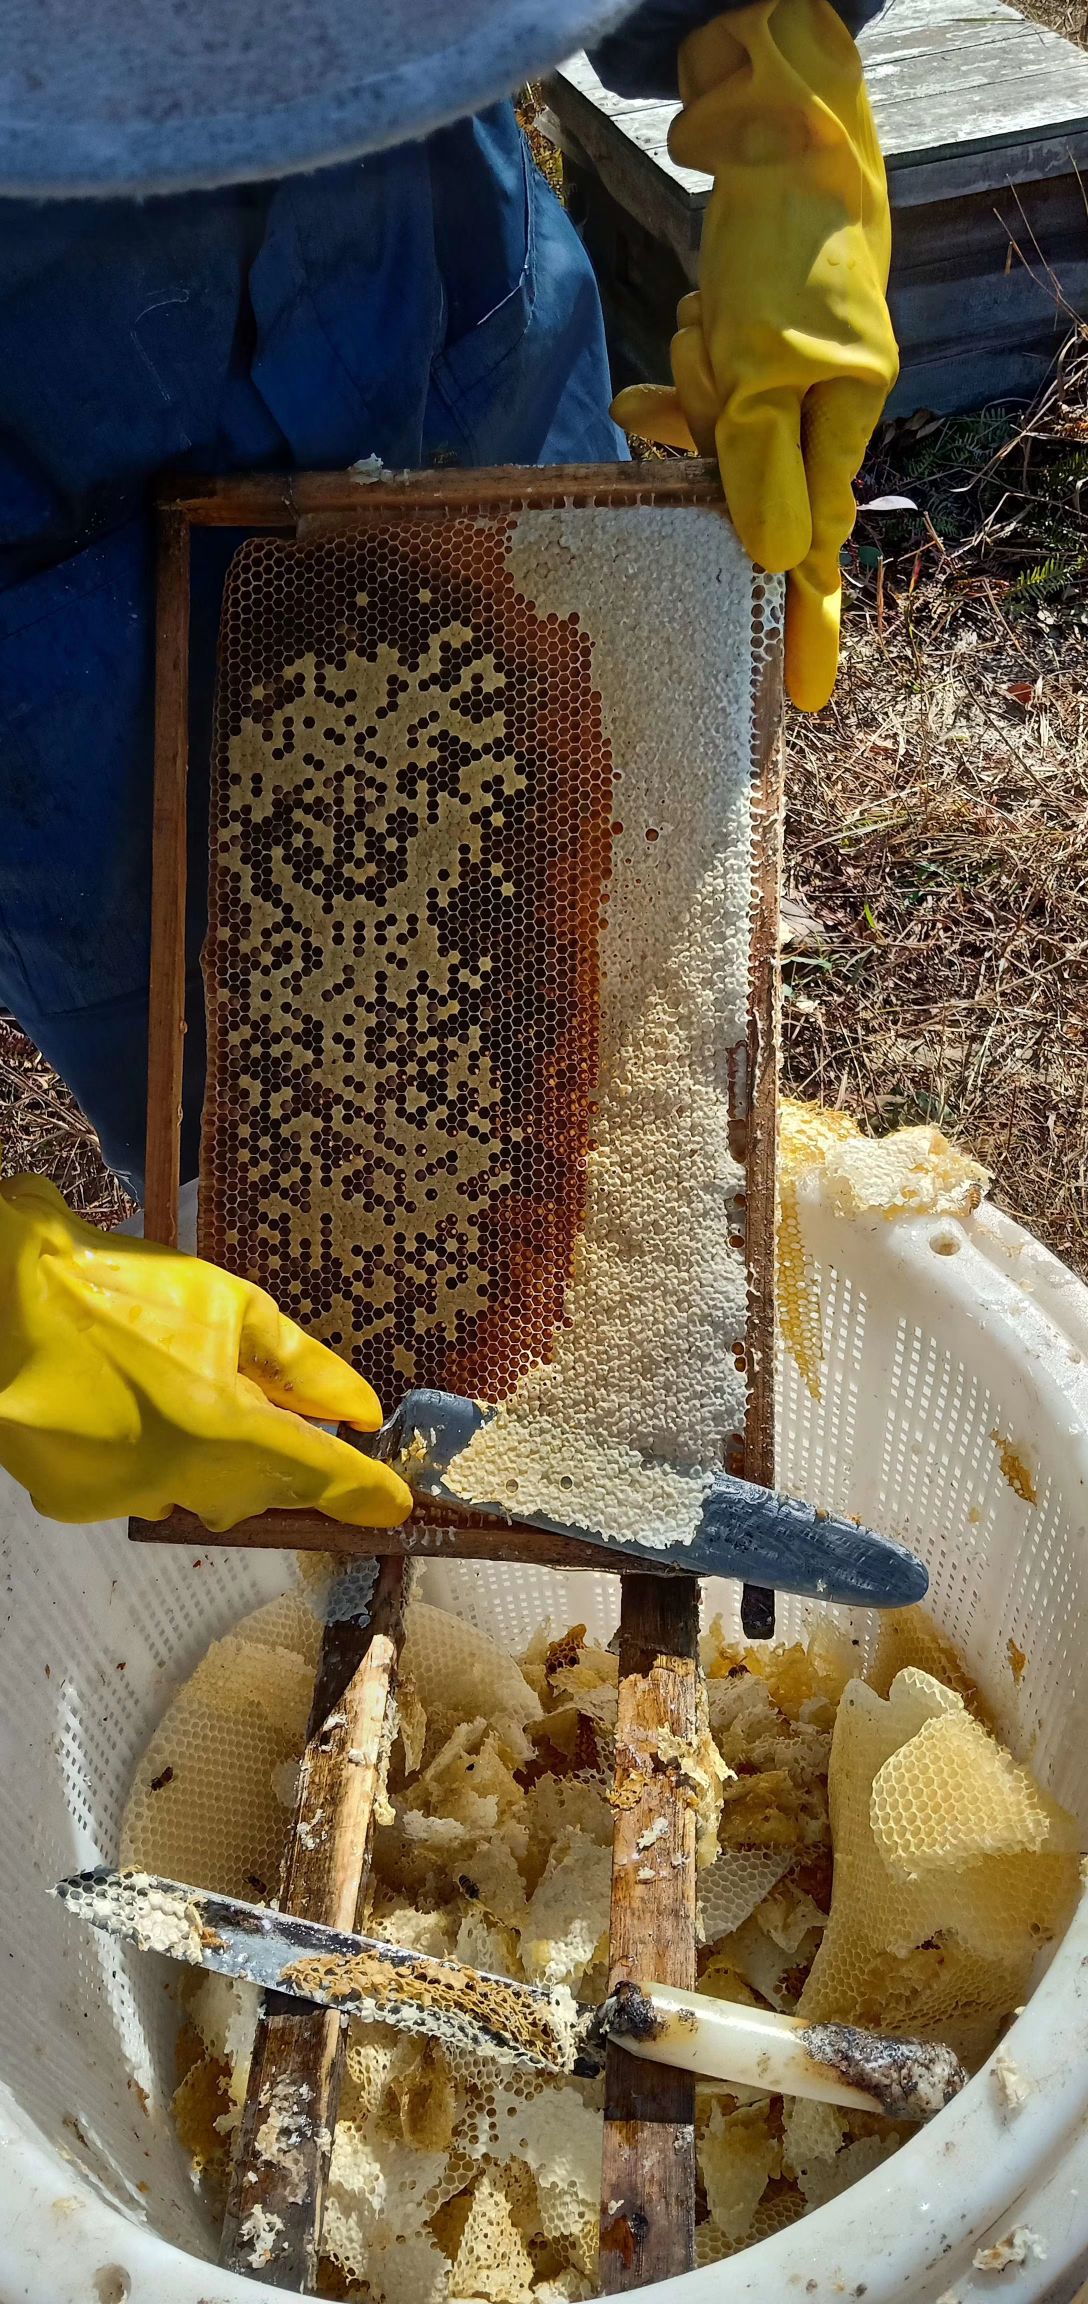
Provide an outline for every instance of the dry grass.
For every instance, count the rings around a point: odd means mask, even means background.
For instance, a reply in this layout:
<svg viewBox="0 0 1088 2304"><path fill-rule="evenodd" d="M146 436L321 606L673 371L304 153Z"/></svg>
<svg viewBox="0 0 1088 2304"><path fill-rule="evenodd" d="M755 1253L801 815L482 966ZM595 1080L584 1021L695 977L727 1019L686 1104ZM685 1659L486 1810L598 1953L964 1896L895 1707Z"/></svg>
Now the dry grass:
<svg viewBox="0 0 1088 2304"><path fill-rule="evenodd" d="M534 163L559 198L564 201L564 186L562 160L559 150L549 137L542 133L537 124L537 115L547 101L541 83L530 83L520 90L516 99L517 117L528 142Z"/></svg>
<svg viewBox="0 0 1088 2304"><path fill-rule="evenodd" d="M1078 44L1088 47L1088 0L1013 0L1018 12L1042 24Z"/></svg>
<svg viewBox="0 0 1088 2304"><path fill-rule="evenodd" d="M785 1083L792 1092L849 1108L873 1128L930 1119L994 1168L996 1195L1058 1253L1088 1273L1088 331L1072 338L1056 383L1027 422L999 409L974 418L888 427L862 479L860 498L900 491L916 501L918 514L862 513L851 555L844 664L833 706L816 720L795 719L791 733L786 854L797 932L786 948Z"/></svg>
<svg viewBox="0 0 1088 2304"><path fill-rule="evenodd" d="M10 1019L0 1010L0 1171L6 1175L27 1172L46 1175L58 1186L71 1207L102 1227L112 1227L132 1211L132 1202L103 1160L95 1131L57 1075Z"/></svg>

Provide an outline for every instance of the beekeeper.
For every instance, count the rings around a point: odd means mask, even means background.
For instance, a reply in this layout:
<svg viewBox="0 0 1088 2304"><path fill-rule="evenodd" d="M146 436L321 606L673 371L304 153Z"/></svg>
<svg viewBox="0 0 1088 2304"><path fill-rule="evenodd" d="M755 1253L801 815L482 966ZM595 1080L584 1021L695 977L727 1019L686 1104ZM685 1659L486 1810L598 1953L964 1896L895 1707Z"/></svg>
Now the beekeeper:
<svg viewBox="0 0 1088 2304"><path fill-rule="evenodd" d="M717 455L730 512L748 553L769 570L789 570L785 676L795 703L815 710L829 697L837 665L841 547L853 523L852 482L897 368L885 298L890 229L884 175L852 31L873 9L862 0L755 0L722 13L717 0L381 0L16 0L0 41L0 998L72 1086L118 1171L140 1188L145 1117L154 619L151 494L161 472L345 466L370 454L393 466L607 460L626 453L620 426ZM0 1183L0 1461L50 1514L74 1521L188 1505L220 1528L272 1502L316 1506L343 1520L391 1526L410 1503L399 1478L284 1410L372 1429L379 1411L370 1387L245 1283L188 1258L85 1228L42 1180ZM577 232L531 162L508 91L586 41L606 82L624 94L682 97L669 144L676 161L713 175L696 291L682 301L673 348L674 387L626 390L611 411L601 306ZM214 635L231 536L194 539L193 812L206 809ZM196 972L189 987L183 1162L195 1174L203 1066L203 1007ZM192 886L189 948L200 946L202 890Z"/></svg>

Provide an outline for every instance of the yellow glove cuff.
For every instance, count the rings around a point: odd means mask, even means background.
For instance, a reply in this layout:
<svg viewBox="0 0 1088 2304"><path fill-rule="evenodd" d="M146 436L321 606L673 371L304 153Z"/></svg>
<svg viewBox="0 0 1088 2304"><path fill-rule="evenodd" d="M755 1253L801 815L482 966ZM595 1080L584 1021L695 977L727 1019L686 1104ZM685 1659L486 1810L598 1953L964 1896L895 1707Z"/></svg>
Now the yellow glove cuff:
<svg viewBox="0 0 1088 2304"><path fill-rule="evenodd" d="M809 196L834 195L842 202L843 219L864 227L882 292L886 287L890 262L890 224L885 171L856 44L828 0L754 0L754 4L719 16L686 37L678 54L678 80L684 108L674 121L668 140L671 157L680 165L715 175L724 167L796 171L800 164Z"/></svg>

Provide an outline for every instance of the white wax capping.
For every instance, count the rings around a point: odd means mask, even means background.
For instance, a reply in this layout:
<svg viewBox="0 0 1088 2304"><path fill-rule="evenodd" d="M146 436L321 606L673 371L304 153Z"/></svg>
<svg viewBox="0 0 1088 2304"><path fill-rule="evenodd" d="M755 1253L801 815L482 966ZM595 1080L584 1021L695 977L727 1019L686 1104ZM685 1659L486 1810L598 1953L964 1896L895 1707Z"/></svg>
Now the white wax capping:
<svg viewBox="0 0 1088 2304"><path fill-rule="evenodd" d="M116 1928L131 1927L141 1948L185 1960L200 1961L202 1948L201 1921L185 1889L175 1889L133 1869L108 1882L90 1881L67 1895L68 1908L98 1924L111 1923Z"/></svg>
<svg viewBox="0 0 1088 2304"><path fill-rule="evenodd" d="M539 614L578 615L592 642L592 665L615 770L615 831L601 945L599 1087L584 1220L550 1364L530 1371L452 1467L448 1484L459 1496L580 1522L613 1539L636 1535L662 1545L691 1537L726 1438L744 1427L745 1380L732 1348L746 1333L744 1250L734 1246L745 1175L728 1147L729 1053L746 1039L749 991L753 721L752 572L727 522L711 509L632 506L594 518L576 510L527 511L518 516L507 548L511 574Z"/></svg>

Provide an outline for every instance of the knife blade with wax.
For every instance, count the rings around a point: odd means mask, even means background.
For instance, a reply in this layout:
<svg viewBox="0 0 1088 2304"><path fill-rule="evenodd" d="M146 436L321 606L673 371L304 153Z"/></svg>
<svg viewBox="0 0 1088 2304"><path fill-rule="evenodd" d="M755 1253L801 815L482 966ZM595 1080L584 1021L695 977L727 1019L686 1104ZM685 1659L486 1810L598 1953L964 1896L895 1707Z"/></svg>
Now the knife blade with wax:
<svg viewBox="0 0 1088 2304"><path fill-rule="evenodd" d="M591 2075L600 2069L608 2040L641 2057L686 2069L702 2078L879 2112L893 2118L922 2120L939 2111L963 2086L967 2074L951 2050L938 2043L894 2039L848 2025L819 2024L643 1981L621 1984L599 2008L580 2006L566 1987L530 1985L378 1940L324 1928L273 1908L255 1906L151 1875L95 1868L62 1880L54 1891L73 1914L123 1942L281 1994L554 2076Z"/></svg>
<svg viewBox="0 0 1088 2304"><path fill-rule="evenodd" d="M569 1516L561 1518L458 1492L446 1482L451 1468L495 1412L461 1396L433 1389L412 1389L376 1434L361 1435L341 1426L341 1437L396 1469L418 1499L502 1520L589 1542L653 1568L681 1568L698 1577L724 1577L850 1605L899 1608L924 1598L929 1578L923 1563L903 1546L852 1522L725 1472L714 1474L690 1538L654 1541L604 1536L589 1518L579 1520L576 1495Z"/></svg>

